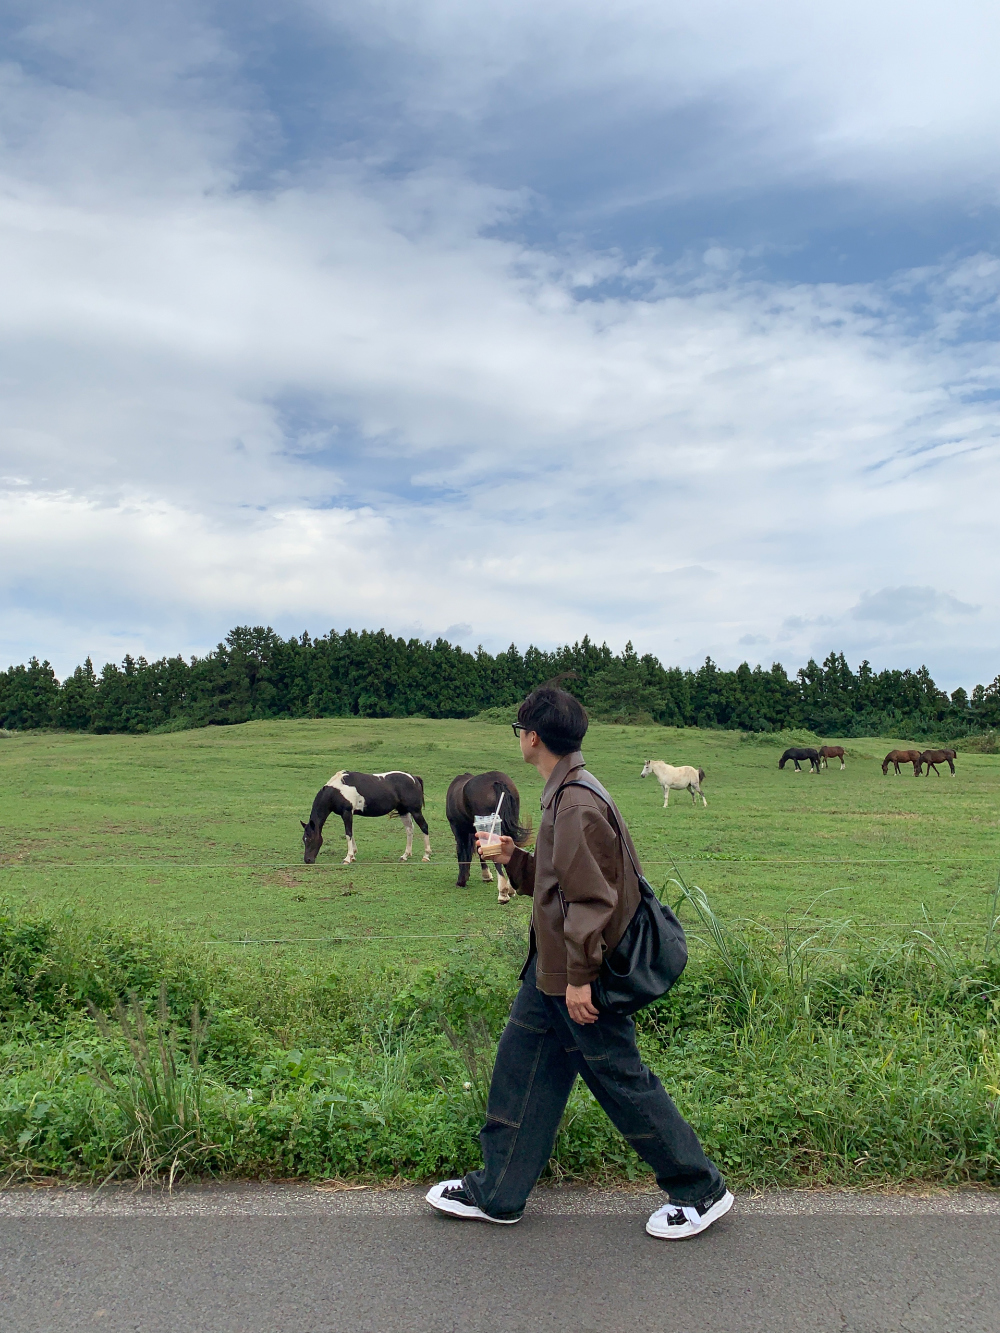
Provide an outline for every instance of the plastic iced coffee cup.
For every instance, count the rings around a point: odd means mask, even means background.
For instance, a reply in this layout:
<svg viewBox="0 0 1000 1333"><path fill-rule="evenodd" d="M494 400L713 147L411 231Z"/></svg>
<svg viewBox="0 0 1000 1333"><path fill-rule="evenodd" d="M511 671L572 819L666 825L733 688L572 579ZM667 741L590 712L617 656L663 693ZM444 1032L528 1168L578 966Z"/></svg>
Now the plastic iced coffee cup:
<svg viewBox="0 0 1000 1333"><path fill-rule="evenodd" d="M478 815L473 818L476 832L479 836L479 853L482 858L492 860L498 858L501 853L501 823L499 814Z"/></svg>

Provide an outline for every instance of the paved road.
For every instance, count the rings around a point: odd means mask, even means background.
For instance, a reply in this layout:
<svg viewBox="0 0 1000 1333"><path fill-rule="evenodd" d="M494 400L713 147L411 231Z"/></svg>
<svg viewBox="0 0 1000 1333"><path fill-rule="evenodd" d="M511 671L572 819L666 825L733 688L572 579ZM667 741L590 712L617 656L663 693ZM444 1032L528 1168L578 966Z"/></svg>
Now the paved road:
<svg viewBox="0 0 1000 1333"><path fill-rule="evenodd" d="M660 1196L559 1190L538 1191L522 1224L509 1229L455 1222L430 1213L413 1191L340 1193L297 1187L228 1186L147 1196L115 1191L0 1191L0 1327L4 1333L55 1333L94 1329L151 1333L545 1333L894 1333L999 1333L1000 1324L1000 1199L988 1194L960 1194L915 1198L783 1194L739 1201L730 1216L693 1243L665 1243L646 1238L641 1224Z"/></svg>

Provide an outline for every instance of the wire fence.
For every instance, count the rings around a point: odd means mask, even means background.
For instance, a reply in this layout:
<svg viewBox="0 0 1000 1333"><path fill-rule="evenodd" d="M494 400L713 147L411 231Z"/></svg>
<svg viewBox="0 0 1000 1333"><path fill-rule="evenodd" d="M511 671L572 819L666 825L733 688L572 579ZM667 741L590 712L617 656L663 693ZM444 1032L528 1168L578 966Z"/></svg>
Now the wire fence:
<svg viewBox="0 0 1000 1333"><path fill-rule="evenodd" d="M158 870L220 869L231 870L304 870L306 863L236 862L184 863L159 861L137 862L58 862L0 861L0 869L60 870L81 869L153 869ZM766 858L742 857L719 854L694 854L677 856L676 861L681 863L751 865L812 865L913 864L936 865L959 858L964 862L967 858L956 853L952 857L946 854L933 857L799 858ZM394 866L398 869L419 870L422 862L401 862L398 857L360 862L310 865L307 870L311 874L332 871L357 871L371 867ZM673 866L674 860L642 860L643 867ZM440 859L434 864L444 864Z"/></svg>
<svg viewBox="0 0 1000 1333"><path fill-rule="evenodd" d="M224 945L238 947L278 945L325 945L346 943L369 944L450 939L455 940L483 939L496 940L503 938L503 933L478 930L456 933L405 935L340 935L317 937L266 937L206 938L192 942L204 945ZM877 922L851 919L847 922L840 920L817 920L799 924L784 923L776 927L768 927L760 922L761 928L778 931L815 932L825 929L842 931L846 924L867 930L889 930L910 933L931 928L983 930L983 921L968 922L955 921Z"/></svg>

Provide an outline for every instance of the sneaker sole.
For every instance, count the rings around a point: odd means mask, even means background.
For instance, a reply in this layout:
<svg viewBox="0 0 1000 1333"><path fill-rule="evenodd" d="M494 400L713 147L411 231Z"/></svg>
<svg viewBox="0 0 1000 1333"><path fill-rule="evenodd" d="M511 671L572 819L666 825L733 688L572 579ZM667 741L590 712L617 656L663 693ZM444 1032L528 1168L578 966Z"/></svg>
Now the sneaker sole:
<svg viewBox="0 0 1000 1333"><path fill-rule="evenodd" d="M430 1191L425 1197L426 1202L433 1208L445 1215L465 1220L471 1220L500 1225L513 1225L520 1221L520 1218L497 1218L486 1214L478 1208L473 1209L459 1203L437 1198L432 1198Z"/></svg>
<svg viewBox="0 0 1000 1333"><path fill-rule="evenodd" d="M646 1233L658 1239L673 1240L684 1240L693 1238L701 1234L715 1222L729 1212L735 1201L733 1194L727 1190L726 1194L705 1214L697 1228L688 1229L675 1227L671 1228L666 1228L662 1231L652 1229L651 1225L652 1219L646 1223Z"/></svg>

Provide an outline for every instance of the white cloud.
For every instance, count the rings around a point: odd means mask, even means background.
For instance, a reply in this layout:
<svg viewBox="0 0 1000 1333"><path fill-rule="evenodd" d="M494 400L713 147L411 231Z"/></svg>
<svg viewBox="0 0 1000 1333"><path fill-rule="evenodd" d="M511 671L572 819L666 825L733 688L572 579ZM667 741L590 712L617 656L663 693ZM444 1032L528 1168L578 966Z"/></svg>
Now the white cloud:
<svg viewBox="0 0 1000 1333"><path fill-rule="evenodd" d="M882 589L875 593L863 593L857 605L852 607L849 614L858 620L875 622L885 625L906 625L917 620L930 617L948 619L962 618L975 615L981 608L961 601L953 596L930 587L897 587Z"/></svg>
<svg viewBox="0 0 1000 1333"><path fill-rule="evenodd" d="M518 133L546 137L572 117L596 146L612 125L657 125L676 113L708 117L719 138L713 153L672 160L669 176L654 175L647 188L655 194L759 183L762 171L777 181L796 178L868 180L884 187L889 176L922 194L933 194L946 180L996 190L995 126L1000 116L1000 89L995 72L1000 49L1000 11L981 0L914 0L903 9L891 0L847 0L835 6L804 6L794 0L766 0L751 6L736 0L709 0L695 7L678 0L633 0L610 9L598 0L564 0L541 6L522 0L471 6L452 0L356 6L337 0L314 0L311 8L337 32L348 30L366 45L396 54L394 91L425 130L448 122L454 142L457 124L487 135L486 152Z"/></svg>

